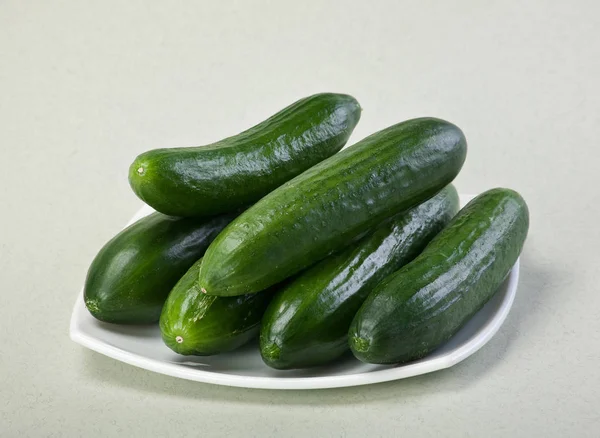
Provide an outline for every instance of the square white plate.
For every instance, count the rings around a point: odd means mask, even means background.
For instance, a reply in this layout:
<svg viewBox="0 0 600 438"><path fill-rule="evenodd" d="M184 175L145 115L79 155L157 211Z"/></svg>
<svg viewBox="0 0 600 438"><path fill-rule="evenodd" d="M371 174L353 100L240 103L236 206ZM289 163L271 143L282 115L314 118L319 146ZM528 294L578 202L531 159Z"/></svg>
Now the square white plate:
<svg viewBox="0 0 600 438"><path fill-rule="evenodd" d="M262 362L256 343L252 343L241 349L230 353L207 357L191 357L178 355L163 344L158 326L120 326L101 322L92 317L85 307L83 300L83 289L79 294L73 310L70 326L70 336L72 340L88 348L123 362L153 371L185 379L222 385L253 388L284 389L310 389L352 386L395 380L431 372L452 366L476 352L494 336L506 318L513 303L517 288L519 273L519 259L510 274L494 296L451 340L425 358L405 365L387 366L363 364L349 355L331 365L305 370L280 371L271 369ZM150 207L144 206L127 225L152 212ZM473 196L461 195L461 206L467 203Z"/></svg>

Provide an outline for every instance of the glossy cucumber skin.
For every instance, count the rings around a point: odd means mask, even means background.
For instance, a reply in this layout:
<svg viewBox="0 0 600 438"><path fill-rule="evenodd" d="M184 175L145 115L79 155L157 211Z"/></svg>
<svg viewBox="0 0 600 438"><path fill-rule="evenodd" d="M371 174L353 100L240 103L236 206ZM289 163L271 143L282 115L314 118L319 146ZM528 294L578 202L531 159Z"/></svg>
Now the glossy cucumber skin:
<svg viewBox="0 0 600 438"><path fill-rule="evenodd" d="M104 245L94 259L88 271L84 289L84 301L91 314L98 319L107 322L125 324L144 324L157 322L164 302L173 286L192 264L202 256L209 244L224 227L234 218L236 214L229 214L207 219L188 218L184 219L167 216L160 213L152 213L129 226Z"/></svg>
<svg viewBox="0 0 600 438"><path fill-rule="evenodd" d="M353 97L341 94L323 93L301 99L263 122L239 134L206 146L182 148L158 149L146 152L136 157L129 170L129 182L134 192L144 201L158 211L175 216L210 216L234 210L253 203L279 186L314 165L336 153L344 146L360 118L361 107Z"/></svg>
<svg viewBox="0 0 600 438"><path fill-rule="evenodd" d="M198 272L202 260L201 259L188 270L171 291L163 308L160 319L160 327L163 340L167 346L177 353L184 355L212 355L233 350L243 345L258 335L260 322L264 312L273 294L268 291L235 297L219 297L207 295L201 292L197 284Z"/></svg>
<svg viewBox="0 0 600 438"><path fill-rule="evenodd" d="M353 318L371 290L383 279L416 257L433 237L449 222L459 209L459 198L455 189L451 184L432 198L404 213L398 215L377 228L373 233L368 235L338 254L325 259L297 276L287 287L277 293L267 309L261 325L261 354L265 363L274 368L283 369L300 368L321 365L336 359L348 350L347 332Z"/></svg>
<svg viewBox="0 0 600 438"><path fill-rule="evenodd" d="M206 293L221 296L231 296L257 292L283 280L346 246L354 239L388 218L428 199L451 182L458 173L466 157L466 141L460 129L448 122L431 118L422 118L400 123L376 133L320 163L288 182L260 200L235 220L216 238L207 251L199 276L199 284Z"/></svg>
<svg viewBox="0 0 600 438"><path fill-rule="evenodd" d="M350 348L358 359L370 363L401 363L422 358L453 336L494 294L514 265L524 245L529 225L529 215L526 203L518 193L508 189L492 189L479 195L463 208L443 231L439 233L417 258L381 282L366 300L355 317L349 331Z"/></svg>

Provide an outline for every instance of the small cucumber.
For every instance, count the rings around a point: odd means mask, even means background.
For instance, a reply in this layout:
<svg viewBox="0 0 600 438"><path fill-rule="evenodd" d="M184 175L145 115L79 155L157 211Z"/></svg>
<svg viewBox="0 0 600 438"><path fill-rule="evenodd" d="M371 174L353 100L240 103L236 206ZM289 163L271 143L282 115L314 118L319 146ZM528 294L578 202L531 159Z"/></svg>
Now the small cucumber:
<svg viewBox="0 0 600 438"><path fill-rule="evenodd" d="M171 291L163 308L160 319L160 327L163 339L166 345L174 351L183 355L212 355L233 350L241 346L257 336L261 319L266 308L273 294L268 291L255 294L233 297L223 297L209 296L201 292L197 284L198 272L203 259L200 259L188 270Z"/></svg>
<svg viewBox="0 0 600 438"><path fill-rule="evenodd" d="M209 219L175 218L158 213L154 213L139 220L119 233L104 246L95 257L89 269L84 288L84 300L87 308L94 317L105 322L125 324L143 324L157 322L164 302L171 289L191 265L203 255L209 244L216 236L236 215L230 214Z"/></svg>
<svg viewBox="0 0 600 438"><path fill-rule="evenodd" d="M172 216L209 216L231 211L253 203L285 182L339 151L344 146L360 118L361 108L353 97L341 94L324 93L314 95L300 100L259 124L237 135L206 146L183 148L157 149L146 152L136 157L129 170L129 182L134 192L145 202L158 211Z"/></svg>
<svg viewBox="0 0 600 438"><path fill-rule="evenodd" d="M209 247L200 270L199 281L201 289L212 295L233 296L260 291L285 279L344 247L387 218L427 200L451 182L459 172L466 157L466 141L460 129L446 121L430 118L420 118L397 124L374 134L320 163L275 190L257 202L229 225Z"/></svg>
<svg viewBox="0 0 600 438"><path fill-rule="evenodd" d="M494 294L514 265L523 247L528 230L529 218L527 205L519 194L509 189L492 189L478 196L465 206L444 230L438 234L416 259L382 281L368 297L355 317L349 331L349 344L354 355L364 362L381 364L392 363L401 363L422 358L453 336Z"/></svg>
<svg viewBox="0 0 600 438"><path fill-rule="evenodd" d="M353 318L370 291L384 278L417 256L432 238L449 222L459 209L458 193L451 184L428 201L387 221L370 234L340 253L325 259L299 275L286 287L277 293L267 309L261 325L260 345L262 358L269 366L279 369L301 368L325 364L340 356L348 350L347 332Z"/></svg>

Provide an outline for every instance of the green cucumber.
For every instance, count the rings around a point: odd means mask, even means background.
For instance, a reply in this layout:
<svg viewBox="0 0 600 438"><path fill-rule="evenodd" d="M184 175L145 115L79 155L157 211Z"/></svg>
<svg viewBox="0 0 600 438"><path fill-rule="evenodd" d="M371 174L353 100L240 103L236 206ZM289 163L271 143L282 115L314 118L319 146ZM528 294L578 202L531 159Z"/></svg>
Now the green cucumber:
<svg viewBox="0 0 600 438"><path fill-rule="evenodd" d="M212 355L233 350L243 345L257 336L262 316L273 294L268 291L236 297L225 297L209 296L201 292L197 284L198 272L203 259L200 259L188 270L175 286L167 298L160 317L160 327L163 340L167 346L177 353L184 355Z"/></svg>
<svg viewBox="0 0 600 438"><path fill-rule="evenodd" d="M465 206L444 230L438 234L416 259L382 281L368 297L355 317L349 331L349 344L354 355L364 362L381 364L406 362L424 357L450 338L492 297L514 265L523 247L528 230L529 218L527 205L519 194L509 189L492 189L478 196Z"/></svg>
<svg viewBox="0 0 600 438"><path fill-rule="evenodd" d="M154 213L139 220L119 233L104 246L95 257L88 271L84 289L84 300L87 308L94 317L105 322L125 324L143 324L157 322L163 305L171 289L192 264L202 256L209 244L216 236L235 216L231 214L223 215L209 219L175 218L158 213Z"/></svg>
<svg viewBox="0 0 600 438"><path fill-rule="evenodd" d="M247 210L227 227L209 247L200 270L199 283L202 290L211 295L232 296L256 292L275 284L339 250L384 220L431 197L451 182L458 173L466 157L466 141L460 129L446 121L430 118L420 118L397 124L374 134L320 163L270 193Z"/></svg>
<svg viewBox="0 0 600 438"><path fill-rule="evenodd" d="M129 170L129 182L134 192L146 203L162 213L175 216L207 216L228 212L253 203L279 186L314 165L336 153L344 146L360 118L361 108L353 97L341 94L323 93L301 99L259 124L239 134L206 146L183 148L157 149L146 152L136 157Z"/></svg>
<svg viewBox="0 0 600 438"><path fill-rule="evenodd" d="M281 369L300 368L321 365L336 359L348 350L347 332L353 318L369 293L383 279L416 257L433 237L449 222L459 209L458 193L451 184L429 200L387 221L372 233L338 254L325 259L299 275L286 287L275 295L263 317L260 338L261 354L265 363L274 368Z"/></svg>

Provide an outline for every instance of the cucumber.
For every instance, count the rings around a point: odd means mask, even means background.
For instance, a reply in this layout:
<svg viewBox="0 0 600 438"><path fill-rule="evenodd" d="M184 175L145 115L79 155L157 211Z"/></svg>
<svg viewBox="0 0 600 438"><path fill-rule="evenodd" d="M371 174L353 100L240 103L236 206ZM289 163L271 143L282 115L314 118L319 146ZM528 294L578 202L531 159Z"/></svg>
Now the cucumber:
<svg viewBox="0 0 600 438"><path fill-rule="evenodd" d="M282 184L338 151L344 146L360 118L361 108L353 97L341 94L323 93L301 99L263 122L237 135L206 146L183 148L157 149L146 152L136 157L129 170L129 183L138 197L158 211L172 216L209 216L231 211L253 203Z"/></svg>
<svg viewBox="0 0 600 438"><path fill-rule="evenodd" d="M492 189L478 196L465 206L444 230L438 234L416 259L382 281L368 297L355 317L349 331L349 345L355 356L364 362L381 364L406 362L424 357L454 335L494 294L512 268L522 250L528 229L529 217L527 205L518 193L508 189Z"/></svg>
<svg viewBox="0 0 600 438"><path fill-rule="evenodd" d="M466 156L466 141L460 129L446 121L430 118L421 118L398 124L374 134L320 163L275 190L260 200L232 222L209 247L200 270L199 283L202 290L209 294L221 296L233 296L260 291L287 278L349 244L354 239L388 218L428 199L450 183L459 172Z"/></svg>
<svg viewBox="0 0 600 438"><path fill-rule="evenodd" d="M301 368L325 364L340 356L348 350L348 330L353 318L370 291L384 278L417 256L427 244L451 219L459 209L458 195L454 187L450 185L428 201L387 221L373 232L337 255L327 258L300 274L285 288L277 293L267 309L261 325L260 344L262 357L266 364L277 369Z"/></svg>
<svg viewBox="0 0 600 438"><path fill-rule="evenodd" d="M203 259L200 259L188 270L171 291L163 308L160 319L160 327L163 340L167 346L177 353L184 355L212 355L233 350L241 346L257 336L261 319L266 308L273 294L267 291L259 293L235 297L220 297L204 295L197 286L198 272Z"/></svg>
<svg viewBox="0 0 600 438"><path fill-rule="evenodd" d="M209 244L216 236L236 215L231 214L223 215L209 219L177 218L167 216L160 213L154 213L141 219L119 233L104 246L95 257L88 271L84 289L84 300L87 308L93 316L101 321L124 324L143 324L157 322L164 302L173 286L194 262L203 255Z"/></svg>

